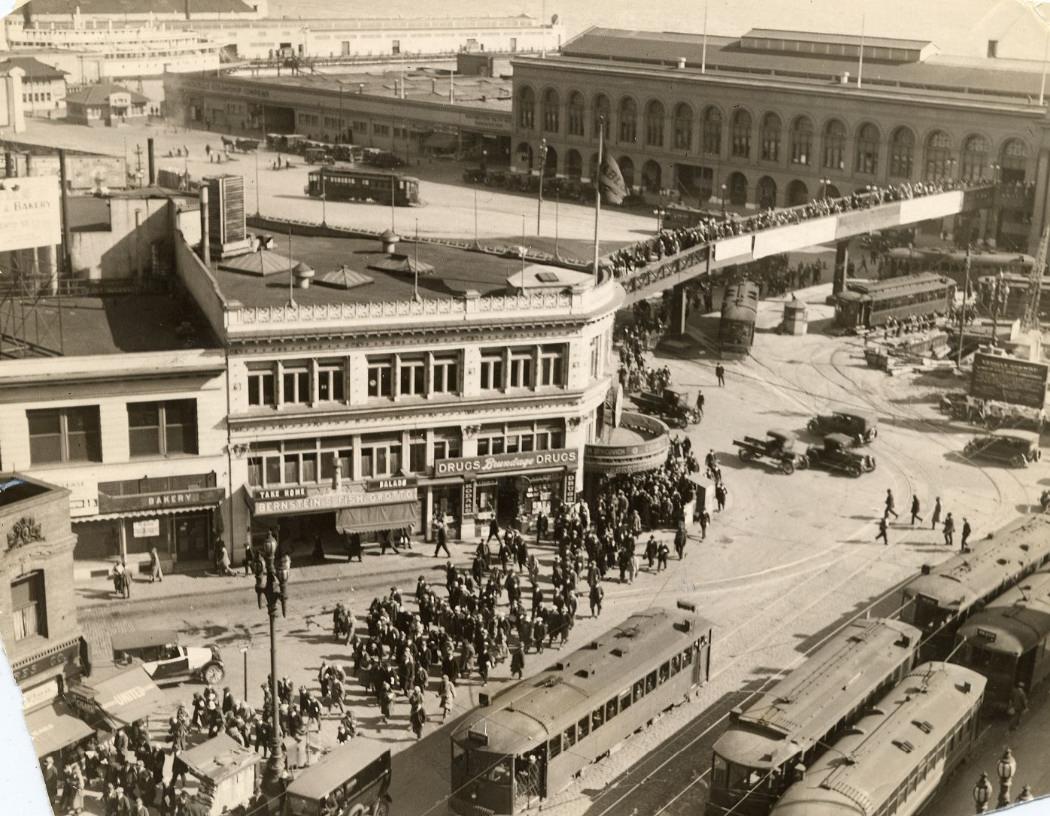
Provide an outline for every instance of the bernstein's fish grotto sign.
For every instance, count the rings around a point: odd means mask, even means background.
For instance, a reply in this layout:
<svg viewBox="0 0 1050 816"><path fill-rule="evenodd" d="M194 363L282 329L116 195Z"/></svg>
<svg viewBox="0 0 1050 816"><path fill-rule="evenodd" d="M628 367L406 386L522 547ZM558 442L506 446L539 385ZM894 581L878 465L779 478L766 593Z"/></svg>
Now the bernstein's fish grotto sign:
<svg viewBox="0 0 1050 816"><path fill-rule="evenodd" d="M57 177L51 176L7 178L0 180L0 252L61 244L60 199L60 185Z"/></svg>
<svg viewBox="0 0 1050 816"><path fill-rule="evenodd" d="M1004 356L977 353L974 358L970 389L970 397L998 401L1040 409L1044 408L1048 370L1047 364L1026 361Z"/></svg>

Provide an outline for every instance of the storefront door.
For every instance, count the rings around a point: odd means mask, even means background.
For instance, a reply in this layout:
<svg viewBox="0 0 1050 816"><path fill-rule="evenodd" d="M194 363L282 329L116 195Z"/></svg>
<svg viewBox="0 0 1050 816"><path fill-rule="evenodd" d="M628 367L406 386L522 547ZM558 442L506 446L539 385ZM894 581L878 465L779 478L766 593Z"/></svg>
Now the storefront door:
<svg viewBox="0 0 1050 816"><path fill-rule="evenodd" d="M176 558L177 562L210 560L210 535L209 512L200 514L175 517L175 532Z"/></svg>

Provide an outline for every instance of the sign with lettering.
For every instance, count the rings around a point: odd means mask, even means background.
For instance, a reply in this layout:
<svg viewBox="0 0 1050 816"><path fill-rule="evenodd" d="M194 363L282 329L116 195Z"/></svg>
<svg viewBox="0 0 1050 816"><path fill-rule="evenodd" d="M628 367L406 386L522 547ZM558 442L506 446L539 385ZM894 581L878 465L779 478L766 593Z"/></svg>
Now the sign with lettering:
<svg viewBox="0 0 1050 816"><path fill-rule="evenodd" d="M15 680L20 683L29 678L67 662L74 663L79 659L80 641L78 637L64 646L52 652L43 655L22 665L14 665L12 669Z"/></svg>
<svg viewBox="0 0 1050 816"><path fill-rule="evenodd" d="M160 535L160 519L148 519L134 522L133 523L133 537L140 538L156 537Z"/></svg>
<svg viewBox="0 0 1050 816"><path fill-rule="evenodd" d="M61 244L60 206L60 184L56 176L10 178L0 181L0 252Z"/></svg>
<svg viewBox="0 0 1050 816"><path fill-rule="evenodd" d="M563 467L575 468L578 462L579 454L577 449L558 449L551 450L439 460L435 462L434 473L436 477L462 474L469 476L496 472L544 469Z"/></svg>
<svg viewBox="0 0 1050 816"><path fill-rule="evenodd" d="M1003 402L1042 409L1046 400L1046 386L1048 374L1048 364L1025 361L1010 357L977 353L974 358L969 395L976 398Z"/></svg>
<svg viewBox="0 0 1050 816"><path fill-rule="evenodd" d="M365 482L365 490L370 492L400 489L409 488L407 487L415 488L418 480L414 477L388 477L384 478L371 480Z"/></svg>
<svg viewBox="0 0 1050 816"><path fill-rule="evenodd" d="M147 510L212 505L222 501L225 496L225 488L216 487L158 493L112 496L99 492L99 513L117 513L138 510Z"/></svg>
<svg viewBox="0 0 1050 816"><path fill-rule="evenodd" d="M58 678L53 678L44 683L22 691L23 703L23 711L37 707L58 697L60 692Z"/></svg>
<svg viewBox="0 0 1050 816"><path fill-rule="evenodd" d="M283 491L265 490L257 490L254 496L254 511L256 516L318 512L368 505L392 504L417 500L417 492L415 487L404 487L395 489L366 491L360 483L335 489L328 487L309 487L293 488L297 492L291 495L271 495Z"/></svg>

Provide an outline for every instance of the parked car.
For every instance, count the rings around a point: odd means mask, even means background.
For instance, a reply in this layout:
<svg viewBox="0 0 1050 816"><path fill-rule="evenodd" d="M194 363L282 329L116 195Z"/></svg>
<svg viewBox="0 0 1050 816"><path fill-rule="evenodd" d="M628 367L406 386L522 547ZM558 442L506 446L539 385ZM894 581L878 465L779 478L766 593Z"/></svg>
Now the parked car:
<svg viewBox="0 0 1050 816"><path fill-rule="evenodd" d="M169 630L138 630L113 635L111 641L114 663L125 665L140 661L147 673L156 683L178 683L196 679L214 685L221 683L225 675L225 669L221 656L215 647L187 647L179 644L177 632Z"/></svg>
<svg viewBox="0 0 1050 816"><path fill-rule="evenodd" d="M875 456L855 452L850 449L853 443L852 438L836 433L825 435L822 446L809 446L807 453L809 467L819 468L831 471L845 472L854 477L859 477L862 473L874 471L876 465Z"/></svg>
<svg viewBox="0 0 1050 816"><path fill-rule="evenodd" d="M851 438L856 445L863 445L871 442L878 436L878 420L876 415L867 412L835 411L830 414L817 416L811 419L807 425L808 430L814 433L822 435L833 433L843 434Z"/></svg>
<svg viewBox="0 0 1050 816"><path fill-rule="evenodd" d="M1017 467L1025 467L1030 463L1038 461L1041 457L1041 451L1039 447L1039 434L1035 432L1012 430L1000 430L990 434L976 437L966 444L963 452L967 457L1005 463Z"/></svg>
<svg viewBox="0 0 1050 816"><path fill-rule="evenodd" d="M786 474L792 474L796 468L804 468L807 464L807 457L805 453L798 450L795 435L788 431L768 430L765 438L746 436L739 440L734 440L733 444L737 446L739 458L744 462L764 461L774 465Z"/></svg>

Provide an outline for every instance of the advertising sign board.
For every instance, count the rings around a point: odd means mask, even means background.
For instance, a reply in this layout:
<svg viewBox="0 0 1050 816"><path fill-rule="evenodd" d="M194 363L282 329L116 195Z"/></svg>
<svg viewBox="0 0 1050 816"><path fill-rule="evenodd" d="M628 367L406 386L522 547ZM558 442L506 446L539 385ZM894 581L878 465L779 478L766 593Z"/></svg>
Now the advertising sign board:
<svg viewBox="0 0 1050 816"><path fill-rule="evenodd" d="M974 358L970 389L970 396L980 399L992 400L1042 409L1046 400L1047 364L1025 361L1009 357L977 353Z"/></svg>
<svg viewBox="0 0 1050 816"><path fill-rule="evenodd" d="M0 252L44 246L61 244L60 202L60 188L58 178L53 176L6 178L0 184Z"/></svg>

